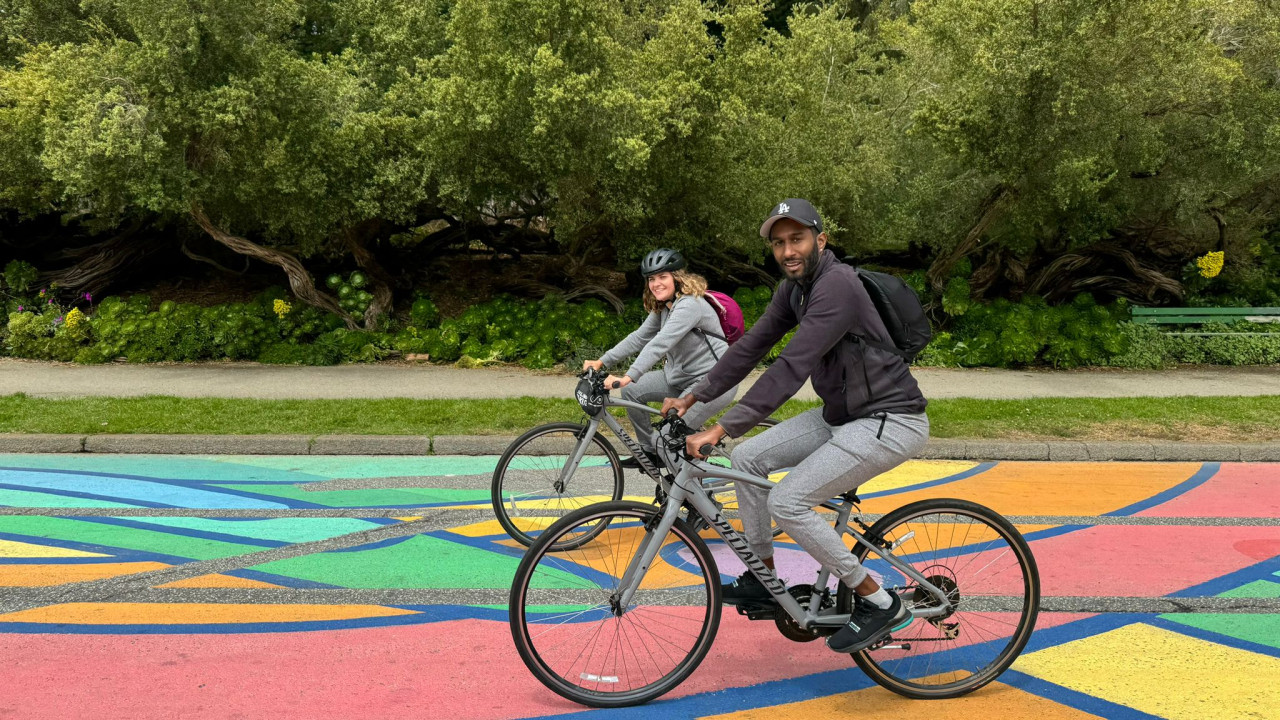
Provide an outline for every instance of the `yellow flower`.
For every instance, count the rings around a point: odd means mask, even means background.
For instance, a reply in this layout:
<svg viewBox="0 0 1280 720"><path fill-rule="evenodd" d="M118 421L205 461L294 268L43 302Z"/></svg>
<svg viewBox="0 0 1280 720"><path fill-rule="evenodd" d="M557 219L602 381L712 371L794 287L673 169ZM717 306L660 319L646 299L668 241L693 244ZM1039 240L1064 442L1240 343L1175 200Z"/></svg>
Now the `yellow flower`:
<svg viewBox="0 0 1280 720"><path fill-rule="evenodd" d="M84 321L85 316L83 314L78 308L74 308L67 313L64 319L65 328L73 328Z"/></svg>
<svg viewBox="0 0 1280 720"><path fill-rule="evenodd" d="M1206 278L1212 278L1220 274L1224 264L1224 252L1220 251L1215 251L1206 254L1196 260L1196 264L1200 270L1200 274Z"/></svg>
<svg viewBox="0 0 1280 720"><path fill-rule="evenodd" d="M291 304L282 299L275 299L273 306L273 311L279 318L283 318L290 312L292 308Z"/></svg>

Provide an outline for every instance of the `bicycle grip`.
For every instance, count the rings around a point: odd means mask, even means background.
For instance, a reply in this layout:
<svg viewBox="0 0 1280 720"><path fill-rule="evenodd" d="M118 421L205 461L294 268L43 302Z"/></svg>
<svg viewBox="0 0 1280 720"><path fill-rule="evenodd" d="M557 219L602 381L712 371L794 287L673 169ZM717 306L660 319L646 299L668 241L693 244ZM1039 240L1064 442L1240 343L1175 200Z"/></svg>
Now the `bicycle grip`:
<svg viewBox="0 0 1280 720"><path fill-rule="evenodd" d="M616 389L620 387L621 383L620 381L614 381L612 384L612 389Z"/></svg>
<svg viewBox="0 0 1280 720"><path fill-rule="evenodd" d="M705 457L709 457L713 451L715 446L709 443L702 445L699 449L699 454Z"/></svg>

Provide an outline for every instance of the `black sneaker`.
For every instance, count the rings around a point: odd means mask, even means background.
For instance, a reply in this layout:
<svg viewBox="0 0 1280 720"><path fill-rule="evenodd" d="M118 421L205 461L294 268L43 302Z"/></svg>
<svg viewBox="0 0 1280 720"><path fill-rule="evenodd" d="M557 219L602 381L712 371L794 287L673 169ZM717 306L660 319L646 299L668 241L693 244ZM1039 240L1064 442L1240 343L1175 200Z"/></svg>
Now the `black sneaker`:
<svg viewBox="0 0 1280 720"><path fill-rule="evenodd" d="M735 605L769 603L775 602L772 595L751 571L747 570L732 583L721 586L723 603L727 605Z"/></svg>
<svg viewBox="0 0 1280 720"><path fill-rule="evenodd" d="M882 609L868 601L862 600L854 603L854 610L851 620L825 641L827 645L833 651L841 653L857 653L878 642L895 629L904 625L911 617L910 613L896 593L890 593L891 603L890 608Z"/></svg>
<svg viewBox="0 0 1280 720"><path fill-rule="evenodd" d="M629 456L619 461L618 466L625 469L631 469L642 470L642 467L637 459L633 456ZM654 467L661 469L663 465L661 458L653 451L644 450L645 454Z"/></svg>

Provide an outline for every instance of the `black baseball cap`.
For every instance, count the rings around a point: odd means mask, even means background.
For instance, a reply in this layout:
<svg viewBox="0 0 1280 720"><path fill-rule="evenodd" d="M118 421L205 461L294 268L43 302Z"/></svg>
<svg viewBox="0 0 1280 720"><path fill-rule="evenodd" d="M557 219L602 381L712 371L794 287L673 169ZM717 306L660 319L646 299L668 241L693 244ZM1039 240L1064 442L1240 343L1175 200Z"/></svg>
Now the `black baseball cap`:
<svg viewBox="0 0 1280 720"><path fill-rule="evenodd" d="M769 239L771 228L776 221L783 218L788 218L813 229L818 233L822 233L822 220L814 206L806 200L798 198L789 198L774 206L769 216L760 227L760 237Z"/></svg>

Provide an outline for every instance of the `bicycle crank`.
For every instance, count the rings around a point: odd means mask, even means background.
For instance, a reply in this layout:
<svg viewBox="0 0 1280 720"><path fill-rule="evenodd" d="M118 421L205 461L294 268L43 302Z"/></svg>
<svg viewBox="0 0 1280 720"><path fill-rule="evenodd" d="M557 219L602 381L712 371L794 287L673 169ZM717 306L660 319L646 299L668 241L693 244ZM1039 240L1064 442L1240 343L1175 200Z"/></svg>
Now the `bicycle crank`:
<svg viewBox="0 0 1280 720"><path fill-rule="evenodd" d="M811 629L807 629L799 625L791 615L779 608L774 617L777 628L784 637L795 642L809 642L833 634L839 629L834 627L822 627ZM809 584L790 586L787 591L800 604L801 608L807 611L814 589L813 585ZM834 607L834 601L829 590L822 592L820 602L820 609L828 609Z"/></svg>

